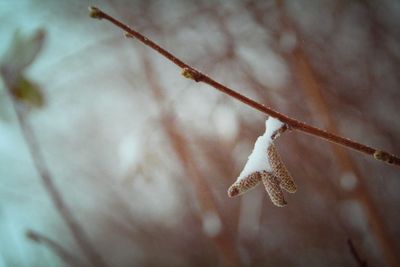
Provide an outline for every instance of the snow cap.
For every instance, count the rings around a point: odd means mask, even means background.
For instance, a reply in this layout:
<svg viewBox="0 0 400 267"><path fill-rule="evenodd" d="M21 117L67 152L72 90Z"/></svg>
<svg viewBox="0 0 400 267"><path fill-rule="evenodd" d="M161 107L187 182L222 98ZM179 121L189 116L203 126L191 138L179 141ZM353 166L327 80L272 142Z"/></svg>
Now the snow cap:
<svg viewBox="0 0 400 267"><path fill-rule="evenodd" d="M266 129L263 135L257 138L252 152L248 158L244 168L237 179L239 181L245 178L251 174L255 172L259 172L263 171L272 172L271 167L268 159L267 152L268 148L272 142L272 138L273 134L277 132L281 128L284 126L284 123L277 119L270 116L266 121Z"/></svg>

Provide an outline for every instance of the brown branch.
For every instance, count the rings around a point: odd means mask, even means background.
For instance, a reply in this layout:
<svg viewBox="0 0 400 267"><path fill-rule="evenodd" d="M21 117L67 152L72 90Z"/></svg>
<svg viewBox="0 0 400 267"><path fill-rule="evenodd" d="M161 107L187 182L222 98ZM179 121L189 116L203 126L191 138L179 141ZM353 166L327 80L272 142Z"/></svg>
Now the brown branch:
<svg viewBox="0 0 400 267"><path fill-rule="evenodd" d="M347 241L349 248L350 252L357 263L358 266L361 267L366 267L368 266L366 261L361 259L361 258L358 253L351 239L348 239Z"/></svg>
<svg viewBox="0 0 400 267"><path fill-rule="evenodd" d="M347 150L332 143L331 142L330 146L337 160L337 162L343 173L352 173L356 179L358 185L349 192L351 198L357 198L364 210L370 226L371 226L371 233L379 245L386 260L388 265L394 267L400 265L393 241L387 232L379 210L373 202L369 194L365 182L358 168L354 163ZM272 44L275 52L280 54L288 63L296 77L298 82L309 100L306 104L310 104L310 109L315 110L312 114L316 121L321 121L326 129L331 132L337 132L337 127L330 113L331 113L322 95L322 88L318 76L309 61L304 51L304 47L300 43L291 53L283 53L278 51L277 46ZM283 7L282 1L275 1L279 11L280 21L282 27L281 31L294 32L299 40L303 38L301 32L289 18L286 11ZM256 6L254 1L248 2L246 6L252 16L255 23L265 30L268 28L262 19L262 11ZM338 192L334 191L337 202L339 202ZM278 40L278 35L274 37ZM271 45L271 42L265 45Z"/></svg>
<svg viewBox="0 0 400 267"><path fill-rule="evenodd" d="M371 156L377 160L380 160L392 165L400 166L400 158L393 155L385 151L379 150L343 137L329 132L289 117L283 114L263 105L223 85L185 63L181 60L148 38L123 23L102 11L96 7L90 7L89 9L91 18L106 19L124 31L127 37L135 38L156 51L171 61L182 69L182 75L195 81L205 83L253 108L273 117L274 117L287 124L290 129L301 131L306 133L326 140L355 150L357 151Z"/></svg>
<svg viewBox="0 0 400 267"><path fill-rule="evenodd" d="M212 237L208 236L214 243L226 266L233 267L238 267L242 266L239 256L236 249L232 244L234 244L234 238L226 231L228 223L218 206L211 190L205 180L203 172L193 158L193 154L188 143L187 137L182 133L185 131L179 131L180 127L178 122L175 118L174 110L168 108L163 105L165 101L161 86L155 74L155 71L151 63L147 57L143 54L142 61L146 79L149 85L155 99L159 107L163 108L161 114L161 124L171 144L174 151L189 177L191 177L196 189L196 193L200 203L201 213L205 213L210 212L217 215L220 219L222 225L220 233Z"/></svg>

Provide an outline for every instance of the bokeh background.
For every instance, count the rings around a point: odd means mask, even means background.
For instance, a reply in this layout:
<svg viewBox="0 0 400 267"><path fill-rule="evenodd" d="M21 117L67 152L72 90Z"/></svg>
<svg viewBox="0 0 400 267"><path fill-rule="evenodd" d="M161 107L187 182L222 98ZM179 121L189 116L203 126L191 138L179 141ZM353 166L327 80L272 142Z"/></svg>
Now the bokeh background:
<svg viewBox="0 0 400 267"><path fill-rule="evenodd" d="M297 193L285 196L289 204L283 208L274 207L261 186L238 198L228 199L227 189L236 179L252 149L254 141L264 130L265 115L201 83L196 83L181 76L179 68L136 41L124 38L122 32L107 22L89 19L87 6L95 5L145 34L191 65L237 91L290 116L372 146L400 155L400 75L400 2L395 0L222 1L102 1L0 0L0 55L4 54L16 30L29 34L40 28L46 32L44 48L26 72L27 77L39 85L45 100L44 106L31 109L26 119L33 129L53 180L65 203L84 232L86 241L107 266L367 266L399 266L400 242L400 169L374 160L366 156L297 132L287 133L277 140L277 147L299 188ZM0 266L92 266L97 264L77 243L46 190L29 153L4 83L0 83Z"/></svg>

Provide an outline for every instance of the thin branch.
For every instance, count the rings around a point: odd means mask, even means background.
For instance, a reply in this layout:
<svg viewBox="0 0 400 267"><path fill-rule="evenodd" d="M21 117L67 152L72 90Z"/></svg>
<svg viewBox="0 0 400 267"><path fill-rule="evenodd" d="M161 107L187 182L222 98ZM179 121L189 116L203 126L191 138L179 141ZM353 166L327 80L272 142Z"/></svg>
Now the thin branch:
<svg viewBox="0 0 400 267"><path fill-rule="evenodd" d="M81 226L80 226L70 210L67 206L60 192L54 182L43 157L39 144L33 130L30 125L25 119L25 113L24 106L17 102L11 93L10 88L8 88L10 92L9 93L23 136L26 142L34 164L42 180L44 186L59 213L65 222L78 245L93 265L102 267L107 266L100 254L98 254L90 242Z"/></svg>
<svg viewBox="0 0 400 267"><path fill-rule="evenodd" d="M234 244L234 238L225 230L227 227L227 222L218 206L211 190L204 178L204 175L193 158L193 154L189 147L187 138L180 129L178 122L174 119L175 115L173 109L164 108L161 113L161 123L167 136L169 139L173 149L189 177L191 177L196 189L197 196L200 201L201 213L206 213L210 212L217 215L220 219L222 224L221 231L215 236L209 236L214 243L226 266L233 267L238 267L242 266L240 259L236 249L232 244ZM165 100L162 91L161 85L157 79L153 66L147 57L143 55L142 59L145 75L155 99L161 108L166 106L162 104Z"/></svg>
<svg viewBox="0 0 400 267"><path fill-rule="evenodd" d="M366 261L361 259L361 258L358 253L351 239L348 239L347 241L349 248L350 252L357 263L358 266L361 267L366 267L368 266Z"/></svg>
<svg viewBox="0 0 400 267"><path fill-rule="evenodd" d="M156 51L171 61L182 69L182 75L197 82L203 82L253 108L278 119L288 125L290 129L300 131L352 149L371 156L377 160L380 160L400 167L400 158L385 151L373 148L338 135L329 132L289 117L281 113L263 105L223 85L187 64L145 36L104 12L96 7L90 7L89 9L91 18L106 19L124 31L126 37L135 38Z"/></svg>
<svg viewBox="0 0 400 267"><path fill-rule="evenodd" d="M42 244L51 250L61 258L64 262L70 266L83 267L87 267L87 265L85 265L71 253L59 244L53 240L43 235L32 230L28 230L26 233L27 238L34 242L39 243L37 244Z"/></svg>

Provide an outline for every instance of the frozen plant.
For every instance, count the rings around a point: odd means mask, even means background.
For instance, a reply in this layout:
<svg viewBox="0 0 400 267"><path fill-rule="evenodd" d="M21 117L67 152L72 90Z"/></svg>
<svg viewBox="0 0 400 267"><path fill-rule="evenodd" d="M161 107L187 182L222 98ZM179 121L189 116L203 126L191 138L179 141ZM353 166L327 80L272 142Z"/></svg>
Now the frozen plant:
<svg viewBox="0 0 400 267"><path fill-rule="evenodd" d="M89 7L89 15L93 18L101 20L101 19L105 19L124 31L125 38L135 38L164 57L169 60L181 69L181 73L183 76L196 82L201 82L209 85L215 89L232 97L253 108L270 116L277 118L286 125L286 128L303 132L336 144L344 146L355 150L359 152L372 157L377 160L400 167L400 158L383 150L373 148L363 144L321 129L289 117L275 110L265 106L239 93L216 81L210 77L187 64L170 52L163 48L153 41L139 32L128 26L96 7Z"/></svg>
<svg viewBox="0 0 400 267"><path fill-rule="evenodd" d="M255 187L262 181L271 200L275 205L281 207L286 205L282 190L283 189L291 193L296 192L297 188L293 179L283 163L273 143L273 142L279 135L281 133L287 129L286 125L277 119L270 116L266 121L266 129L263 135L258 138L255 143L254 148L247 161L244 168L235 182L228 190L228 195L231 197L238 196Z"/></svg>
<svg viewBox="0 0 400 267"><path fill-rule="evenodd" d="M135 38L167 59L180 68L183 76L196 82L201 82L209 85L215 89L261 112L270 116L267 122L267 128L264 135L257 139L254 150L249 159L243 171L236 182L232 185L228 191L229 196L234 196L239 195L252 188L262 181L273 203L278 206L284 206L286 202L283 196L282 188L291 193L296 192L296 185L280 159L272 142L278 135L287 129L296 130L333 143L343 146L372 157L377 160L400 167L400 158L388 152L368 146L363 144L310 125L290 117L251 99L218 82L207 75L197 70L177 57L176 56L136 30L128 26L96 7L89 7L89 15L93 18L101 20L105 19L124 31L125 37L131 38Z"/></svg>

